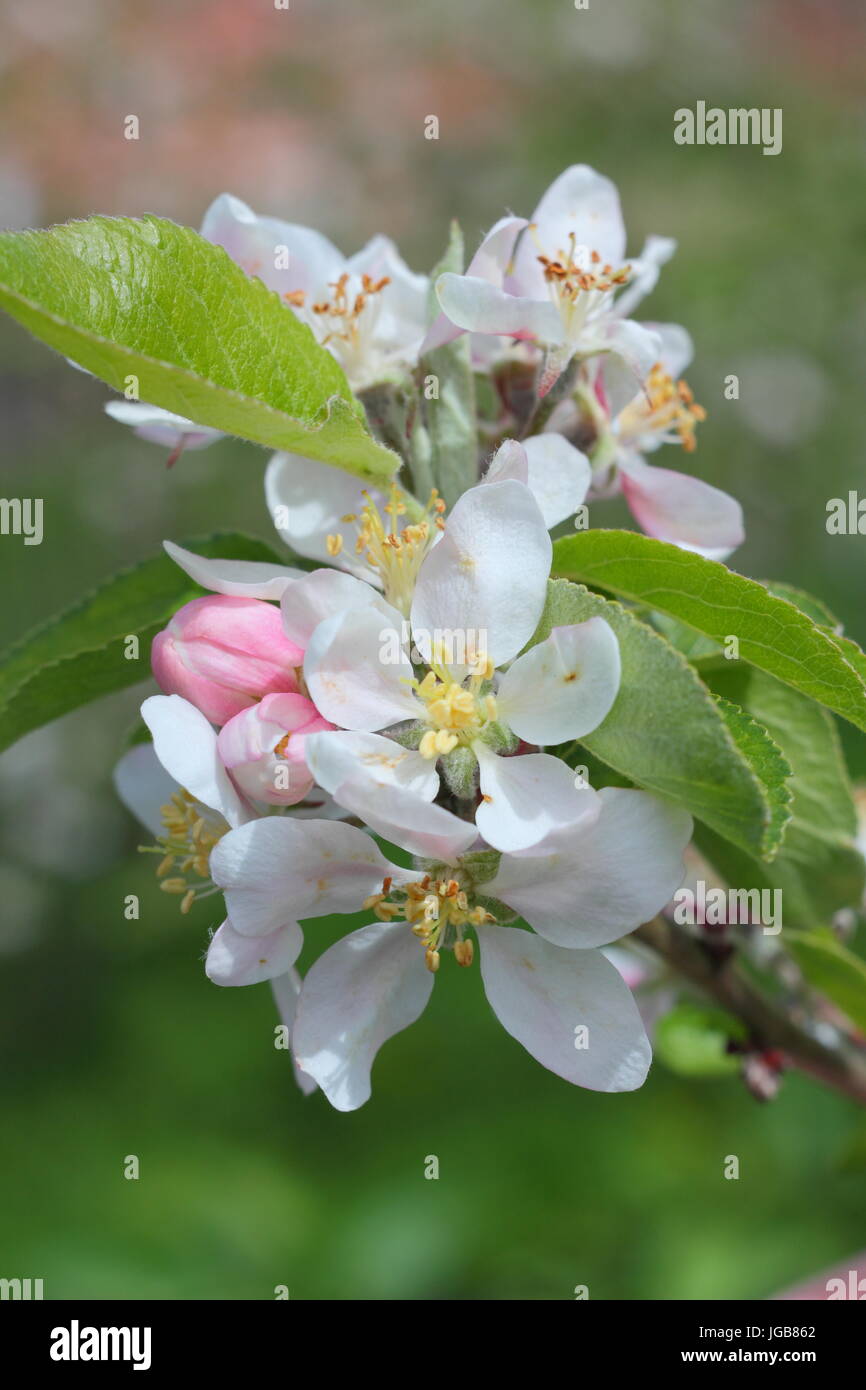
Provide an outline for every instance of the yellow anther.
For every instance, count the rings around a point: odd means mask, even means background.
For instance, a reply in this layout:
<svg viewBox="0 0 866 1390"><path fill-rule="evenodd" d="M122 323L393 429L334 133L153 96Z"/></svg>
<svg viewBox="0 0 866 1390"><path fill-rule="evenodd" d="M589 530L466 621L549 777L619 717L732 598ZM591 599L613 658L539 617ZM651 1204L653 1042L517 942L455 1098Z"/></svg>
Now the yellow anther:
<svg viewBox="0 0 866 1390"><path fill-rule="evenodd" d="M209 856L214 846L229 827L206 818L202 813L202 807L185 789L172 795L172 799L161 808L161 816L165 832L157 841L156 846L145 848L164 852L156 868L161 890L182 897L180 909L183 914L188 913L200 890L213 891L209 869ZM201 882L197 885L191 885L186 877L192 871ZM179 871L167 877L175 866Z"/></svg>
<svg viewBox="0 0 866 1390"><path fill-rule="evenodd" d="M454 956L460 966L465 967L471 966L474 959L474 943L470 940L460 940L454 944Z"/></svg>
<svg viewBox="0 0 866 1390"><path fill-rule="evenodd" d="M343 538L341 534L329 534L326 539L326 548L329 555L335 557L340 554L343 548Z"/></svg>
<svg viewBox="0 0 866 1390"><path fill-rule="evenodd" d="M479 925L494 921L492 915L480 906L471 906L469 893L456 878L433 879L427 874L422 879L393 888L390 878L383 881L383 893L373 895L364 902L364 907L375 911L385 920L404 919L425 950L425 957L429 970L438 969L442 949L453 949L460 965L469 965L475 953L472 942L464 939L464 929L470 925Z"/></svg>

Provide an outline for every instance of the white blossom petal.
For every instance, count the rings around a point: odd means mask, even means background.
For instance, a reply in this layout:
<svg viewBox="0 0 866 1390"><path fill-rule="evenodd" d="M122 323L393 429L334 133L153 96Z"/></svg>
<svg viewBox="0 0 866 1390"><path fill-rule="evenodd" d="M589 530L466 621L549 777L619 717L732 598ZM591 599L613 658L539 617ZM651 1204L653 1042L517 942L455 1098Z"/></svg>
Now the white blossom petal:
<svg viewBox="0 0 866 1390"><path fill-rule="evenodd" d="M661 342L658 333L645 325L609 317L601 322L596 340L586 342L583 346L583 352L611 353L619 357L633 375L633 386L639 390L652 368L660 360Z"/></svg>
<svg viewBox="0 0 866 1390"><path fill-rule="evenodd" d="M253 598L265 600L279 600L288 584L302 577L305 571L271 563L224 559L212 559L199 556L170 541L164 541L163 546L169 557L197 583L204 588L227 596Z"/></svg>
<svg viewBox="0 0 866 1390"><path fill-rule="evenodd" d="M132 428L136 435L148 441L173 450L182 444L185 450L196 450L206 447L224 437L223 432L194 422L155 406L123 400L106 402L103 409L111 418Z"/></svg>
<svg viewBox="0 0 866 1390"><path fill-rule="evenodd" d="M555 830L596 819L602 807L597 794L589 788L577 788L573 770L560 759L548 754L529 754L501 758L478 741L473 747L479 762L479 775L482 798L476 813L476 824L484 839L494 848L504 852L519 851L538 844Z"/></svg>
<svg viewBox="0 0 866 1390"><path fill-rule="evenodd" d="M245 936L235 930L230 921L225 921L213 936L206 956L205 971L210 981L222 986L244 986L260 983L282 975L293 966L303 946L303 934L297 923L289 922L264 936Z"/></svg>
<svg viewBox="0 0 866 1390"><path fill-rule="evenodd" d="M248 818L249 810L235 789L218 755L216 731L200 711L180 696L174 694L149 697L142 704L141 715L151 732L157 757L169 774L201 804L221 814L230 826L238 826Z"/></svg>
<svg viewBox="0 0 866 1390"><path fill-rule="evenodd" d="M362 608L339 614L319 624L309 639L304 662L304 674L311 698L324 718L344 729L374 731L423 714L423 707L412 693L410 683L415 676L401 639L402 620L391 621L378 609Z"/></svg>
<svg viewBox="0 0 866 1390"><path fill-rule="evenodd" d="M602 617L594 617L582 623L555 628L547 639L535 645L516 659L501 679L497 695L498 717L524 741L539 745L553 745L584 737L600 725L614 704L620 686L621 670L619 646L613 630Z"/></svg>
<svg viewBox="0 0 866 1390"><path fill-rule="evenodd" d="M597 252L603 260L617 268L624 262L626 248L626 236L618 192L612 181L586 165L573 165L560 174L543 195L532 216L530 228L522 237L517 249L514 282L521 293L547 297L547 285L538 259L539 250L552 259L569 256L571 236L576 247L584 246Z"/></svg>
<svg viewBox="0 0 866 1390"><path fill-rule="evenodd" d="M498 483L482 484L464 493L449 515L442 538L423 561L417 581L411 615L413 638L423 657L430 658L432 639L446 633L458 633L469 647L469 639L497 665L512 659L534 633L544 606L552 552L551 542L542 516L529 491L520 483L510 479Z"/></svg>
<svg viewBox="0 0 866 1390"><path fill-rule="evenodd" d="M503 856L496 877L485 886L485 894L505 902L540 934L556 944L573 949L604 945L619 939L661 910L682 882L684 871L682 856L691 836L692 819L683 809L645 792L607 787L598 793L602 803L599 817L555 833L527 852Z"/></svg>
<svg viewBox="0 0 866 1390"><path fill-rule="evenodd" d="M365 607L374 607L399 624L400 616L385 601L380 591L363 581L347 573L324 567L302 575L286 585L281 602L284 629L289 639L305 649L313 632L320 623L340 613Z"/></svg>
<svg viewBox="0 0 866 1390"><path fill-rule="evenodd" d="M517 928L478 927L483 984L489 1001L503 1026L542 1065L571 1083L593 1090L612 1092L634 1090L644 1082L653 1055L640 1016L630 991L612 964L598 951L565 950Z"/></svg>
<svg viewBox="0 0 866 1390"><path fill-rule="evenodd" d="M287 1030L291 1043L302 981L297 969L291 969L284 974L271 979L272 990L281 1021ZM296 1082L304 1095L310 1095L318 1089L315 1081L298 1067L296 1060L292 1055L293 1072Z"/></svg>
<svg viewBox="0 0 866 1390"><path fill-rule="evenodd" d="M517 235L527 225L526 219L507 216L498 221L485 236L466 269L466 276L486 281L497 286L501 286L513 255ZM422 355L453 340L464 331L450 321L443 311L436 318L428 331L421 348Z"/></svg>
<svg viewBox="0 0 866 1390"><path fill-rule="evenodd" d="M334 791L335 798L345 809L364 821L376 834L414 854L452 864L478 841L478 833L474 823L463 820L415 791L396 785L380 787L371 776L357 775L340 783Z"/></svg>
<svg viewBox="0 0 866 1390"><path fill-rule="evenodd" d="M308 294L318 293L345 268L345 257L317 230L267 217L259 217L241 200L229 194L221 194L209 207L202 222L201 235L207 240L224 247L230 257L250 275L255 275L271 289L283 295L300 290Z"/></svg>
<svg viewBox="0 0 866 1390"><path fill-rule="evenodd" d="M156 837L163 836L165 828L162 820L161 809L179 789L179 784L163 767L152 744L136 744L125 752L115 767L113 777L115 788L122 802L133 815Z"/></svg>
<svg viewBox="0 0 866 1390"><path fill-rule="evenodd" d="M691 336L683 326L672 323L653 323L643 325L657 335L660 341L660 363L673 378L679 378L694 358L694 345Z"/></svg>
<svg viewBox="0 0 866 1390"><path fill-rule="evenodd" d="M225 835L211 852L210 867L214 882L224 890L228 915L236 931L249 936L266 936L284 924L288 913L296 920L359 910L365 898L380 890L385 876L401 884L414 876L387 861L366 832L338 821L303 820L284 815L259 819Z"/></svg>
<svg viewBox="0 0 866 1390"><path fill-rule="evenodd" d="M676 240L669 237L652 235L648 237L639 256L632 260L632 274L630 280L618 296L616 302L616 313L621 317L626 317L632 313L634 309L656 286L662 266L670 260L677 248Z"/></svg>
<svg viewBox="0 0 866 1390"><path fill-rule="evenodd" d="M346 514L358 515L367 501L359 478L339 468L291 453L277 453L270 459L265 474L266 503L279 535L286 545L297 554L327 565L334 565L378 585L376 574L354 551L354 534L342 520ZM353 538L336 557L328 551L328 536L347 533ZM373 489L365 489L377 506L385 500Z"/></svg>
<svg viewBox="0 0 866 1390"><path fill-rule="evenodd" d="M304 746L305 760L317 783L331 794L335 794L339 785L349 779L368 779L374 791L387 793L390 788L401 787L426 801L433 801L439 789L439 778L434 764L417 752L403 747L392 740L375 733L353 732L322 732L306 736Z"/></svg>
<svg viewBox="0 0 866 1390"><path fill-rule="evenodd" d="M477 277L446 272L436 281L436 291L442 311L451 322L466 331L511 337L536 339L543 343L559 343L563 338L562 317L549 297L535 299L511 294Z"/></svg>
<svg viewBox="0 0 866 1390"><path fill-rule="evenodd" d="M400 255L396 245L387 237L377 233L359 252L348 258L346 268L350 274L360 277L367 273L374 282L387 277L388 283L379 293L379 311L375 321L374 340L381 350L397 354L411 361L417 356L426 325L429 284L429 276L412 272Z"/></svg>
<svg viewBox="0 0 866 1390"><path fill-rule="evenodd" d="M550 529L574 514L587 495L592 479L592 469L587 457L563 436L554 432L532 436L521 443L507 439L497 450L482 481L487 484L512 478L527 485L539 506L546 526Z"/></svg>
<svg viewBox="0 0 866 1390"><path fill-rule="evenodd" d="M317 1082L337 1111L355 1111L371 1094L370 1071L377 1052L384 1042L417 1020L427 1003L433 986L433 975L425 966L424 951L405 924L374 923L348 935L327 950L311 968L303 983L293 1036L298 1065Z"/></svg>

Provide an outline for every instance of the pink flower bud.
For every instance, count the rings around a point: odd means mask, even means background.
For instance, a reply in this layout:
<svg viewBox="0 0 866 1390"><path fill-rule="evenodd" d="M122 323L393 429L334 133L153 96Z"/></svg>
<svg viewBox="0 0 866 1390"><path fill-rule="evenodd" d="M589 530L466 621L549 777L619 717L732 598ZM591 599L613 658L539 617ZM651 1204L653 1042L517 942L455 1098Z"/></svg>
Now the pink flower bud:
<svg viewBox="0 0 866 1390"><path fill-rule="evenodd" d="M302 664L303 650L285 636L278 607L257 599L212 595L191 601L181 608L153 641L151 656L153 673L164 693L181 695L200 709L211 722L221 725L268 693L298 691L296 668Z"/></svg>
<svg viewBox="0 0 866 1390"><path fill-rule="evenodd" d="M303 799L313 786L313 778L304 759L305 734L333 730L334 726L324 719L310 700L299 694L268 694L259 703L234 716L220 731L217 742L218 753L239 789L253 799L276 805L292 805Z"/></svg>

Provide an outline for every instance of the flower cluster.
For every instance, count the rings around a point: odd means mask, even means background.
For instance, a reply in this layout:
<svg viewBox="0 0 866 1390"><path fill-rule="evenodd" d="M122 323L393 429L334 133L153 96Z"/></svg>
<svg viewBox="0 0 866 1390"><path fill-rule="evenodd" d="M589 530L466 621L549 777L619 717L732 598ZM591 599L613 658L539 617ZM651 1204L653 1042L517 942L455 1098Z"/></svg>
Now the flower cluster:
<svg viewBox="0 0 866 1390"><path fill-rule="evenodd" d="M232 196L216 199L201 232L275 292L340 364L371 418L428 377L438 353L460 344L476 380L486 384L474 475L455 497L420 488L410 452L391 489L365 488L351 472L296 455L276 454L265 471L267 509L292 553L287 564L206 559L167 541L167 552L208 594L185 605L153 643L152 670L162 691L141 708L153 742L130 749L116 771L119 792L155 836L160 884L186 911L201 897L223 893L227 914L207 949L206 974L220 986L272 981L302 1087L320 1087L338 1110L355 1109L370 1095L370 1068L381 1044L419 1017L439 972L478 963L489 1002L505 1028L543 1065L576 1085L616 1092L641 1085L651 1058L643 1021L624 976L603 951L663 908L681 882L692 820L684 810L642 790L590 787L566 761L566 749L604 724L625 680L617 635L601 616L561 627L544 623L552 549L550 533L591 503L621 491L640 526L651 535L718 558L743 539L738 503L688 473L655 467L645 457L667 442L691 455L702 412L683 378L692 347L685 329L630 318L675 250L670 238L653 237L630 259L616 188L587 166L574 166L554 181L529 220L509 215L495 224L462 274L414 275L384 236L347 259L318 232L258 216ZM217 432L141 403L108 405L111 414L172 451L209 444ZM295 967L306 939L315 954L318 918L359 911L371 919L319 955L302 981Z"/></svg>

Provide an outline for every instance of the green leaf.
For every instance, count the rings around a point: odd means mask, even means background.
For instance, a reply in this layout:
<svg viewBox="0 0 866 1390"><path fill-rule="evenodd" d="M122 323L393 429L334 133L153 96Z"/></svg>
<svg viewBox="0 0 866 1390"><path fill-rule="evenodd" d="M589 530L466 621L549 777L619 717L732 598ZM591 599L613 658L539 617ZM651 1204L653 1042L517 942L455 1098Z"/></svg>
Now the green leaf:
<svg viewBox="0 0 866 1390"><path fill-rule="evenodd" d="M116 388L124 391L130 376L138 377L137 398L188 418L272 448L292 451L339 467L374 483L387 482L399 467L399 459L371 437L341 367L275 293L236 265L222 248L169 221L149 216L139 219L97 217L40 231L0 233L0 305L37 337Z"/></svg>
<svg viewBox="0 0 866 1390"><path fill-rule="evenodd" d="M605 618L618 638L622 664L622 682L614 706L600 727L579 742L594 756L636 784L682 802L694 815L742 848L760 857L772 855L778 845L785 814L787 766L770 738L752 721L725 708L706 688L685 658L654 630L618 604L560 579L549 584L546 608L534 640L543 640L555 626L581 622L596 615Z"/></svg>
<svg viewBox="0 0 866 1390"><path fill-rule="evenodd" d="M752 770L759 778L765 790L770 817L766 838L769 844L778 845L782 840L791 817L792 792L790 787L791 765L766 727L737 705L717 695L717 704L738 749Z"/></svg>
<svg viewBox="0 0 866 1390"><path fill-rule="evenodd" d="M151 640L182 604L205 593L164 553L118 574L77 604L31 632L6 653L0 664L0 752L30 731L101 696L146 680L150 673L149 657ZM288 556L276 554L266 543L236 532L183 542L186 547L204 556L284 563ZM130 660L125 654L127 637L138 637L139 657Z"/></svg>
<svg viewBox="0 0 866 1390"><path fill-rule="evenodd" d="M431 400L424 395L424 420L429 443L429 465L434 484L449 507L478 480L478 452L474 373L471 364L469 335L464 334L450 343L426 353L419 370L423 378L433 376L438 380L437 396ZM462 273L464 257L463 236L458 223L452 220L448 248L431 275L430 308L433 320L438 315L439 307L434 288L438 277L447 271Z"/></svg>
<svg viewBox="0 0 866 1390"><path fill-rule="evenodd" d="M828 931L787 932L784 939L810 985L828 997L862 1032L866 1032L866 962L849 950Z"/></svg>
<svg viewBox="0 0 866 1390"><path fill-rule="evenodd" d="M693 630L723 645L728 636L737 636L741 658L832 709L862 729L866 729L866 656L860 671L852 663L854 645L819 626L790 601L770 593L762 584L734 573L720 563L654 539L631 532L593 530L557 540L554 547L554 573L601 588L679 619Z"/></svg>
<svg viewBox="0 0 866 1390"><path fill-rule="evenodd" d="M828 628L832 631L841 632L842 626L840 622L826 605L819 599L807 592L789 584L778 581L762 581L766 589L771 593L790 602L808 616L818 625Z"/></svg>
<svg viewBox="0 0 866 1390"><path fill-rule="evenodd" d="M728 1041L744 1041L747 1031L744 1024L738 1019L722 1010L681 1003L658 1022L654 1039L654 1053L675 1074L688 1077L719 1077L736 1075L742 1062L738 1056L727 1051Z"/></svg>
<svg viewBox="0 0 866 1390"><path fill-rule="evenodd" d="M808 925L829 920L838 909L860 902L866 867L852 840L856 831L856 812L836 726L828 712L771 676L733 661L704 675L711 688L756 718L782 750L792 770L790 818L779 853L770 866L755 863L698 827L696 838L700 848L729 883L735 887L782 889L783 922L787 925Z"/></svg>

